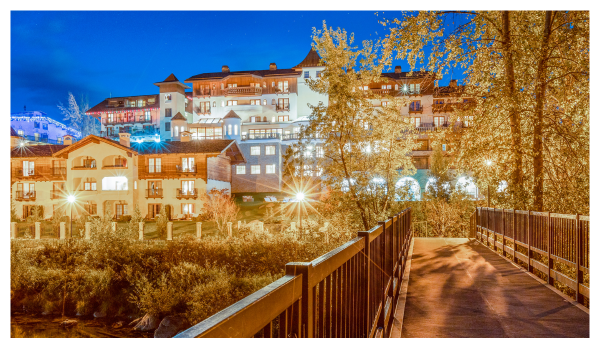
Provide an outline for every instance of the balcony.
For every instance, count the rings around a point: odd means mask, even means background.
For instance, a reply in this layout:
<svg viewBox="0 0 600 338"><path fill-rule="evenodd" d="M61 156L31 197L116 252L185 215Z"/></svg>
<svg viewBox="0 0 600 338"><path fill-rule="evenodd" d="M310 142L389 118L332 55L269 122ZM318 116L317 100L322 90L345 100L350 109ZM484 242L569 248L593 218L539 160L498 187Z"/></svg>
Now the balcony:
<svg viewBox="0 0 600 338"><path fill-rule="evenodd" d="M374 95L385 96L395 96L398 92L397 90L389 89L371 89L371 91Z"/></svg>
<svg viewBox="0 0 600 338"><path fill-rule="evenodd" d="M214 90L204 88L204 89L195 90L194 92L194 96L215 96L216 94Z"/></svg>
<svg viewBox="0 0 600 338"><path fill-rule="evenodd" d="M281 134L277 133L260 133L258 134L252 134L242 135L242 141L253 140L277 139L281 139Z"/></svg>
<svg viewBox="0 0 600 338"><path fill-rule="evenodd" d="M287 140L298 140L300 138L300 134L298 133L295 133L291 134L285 134L282 136L282 140L286 141Z"/></svg>
<svg viewBox="0 0 600 338"><path fill-rule="evenodd" d="M65 167L52 167L52 175L57 176L63 176L67 174L67 168Z"/></svg>
<svg viewBox="0 0 600 338"><path fill-rule="evenodd" d="M51 193L50 198L53 199L60 199L65 197L64 192L61 190L51 190Z"/></svg>
<svg viewBox="0 0 600 338"><path fill-rule="evenodd" d="M16 171L16 176L19 177L30 177L37 176L41 175L39 168L37 169L39 170L33 169L28 169L24 171L22 168L17 168Z"/></svg>
<svg viewBox="0 0 600 338"><path fill-rule="evenodd" d="M105 165L101 168L104 169L121 168L127 168L127 163L125 163L123 164L106 165Z"/></svg>
<svg viewBox="0 0 600 338"><path fill-rule="evenodd" d="M235 87L225 88L223 91L225 96L253 96L262 95L262 88L260 87L255 87L246 86L242 87Z"/></svg>
<svg viewBox="0 0 600 338"><path fill-rule="evenodd" d="M30 191L26 192L22 191L16 191L16 200L19 201L35 201L36 199L36 192L34 191Z"/></svg>
<svg viewBox="0 0 600 338"><path fill-rule="evenodd" d="M161 188L156 188L152 189L146 189L146 198L163 198L163 189Z"/></svg>
<svg viewBox="0 0 600 338"><path fill-rule="evenodd" d="M71 168L76 170L87 169L96 169L96 163L94 162L90 163L85 163L84 165L78 166L73 166L73 168Z"/></svg>
<svg viewBox="0 0 600 338"><path fill-rule="evenodd" d="M129 124L140 123L152 123L152 117L140 116L135 116L137 117L123 118L116 118L111 120L107 119L102 119L102 124L105 125Z"/></svg>
<svg viewBox="0 0 600 338"><path fill-rule="evenodd" d="M179 173L196 173L196 165L192 166L187 166L177 165L176 168L176 172Z"/></svg>
<svg viewBox="0 0 600 338"><path fill-rule="evenodd" d="M276 111L280 112L281 111L290 111L290 109L289 104L285 104L281 105L277 104L276 107Z"/></svg>
<svg viewBox="0 0 600 338"><path fill-rule="evenodd" d="M197 188L193 188L195 189L177 189L177 198L180 199L195 199L198 197L198 193Z"/></svg>
<svg viewBox="0 0 600 338"><path fill-rule="evenodd" d="M419 106L413 107L414 106L409 106L409 113L422 113L423 111L423 106Z"/></svg>

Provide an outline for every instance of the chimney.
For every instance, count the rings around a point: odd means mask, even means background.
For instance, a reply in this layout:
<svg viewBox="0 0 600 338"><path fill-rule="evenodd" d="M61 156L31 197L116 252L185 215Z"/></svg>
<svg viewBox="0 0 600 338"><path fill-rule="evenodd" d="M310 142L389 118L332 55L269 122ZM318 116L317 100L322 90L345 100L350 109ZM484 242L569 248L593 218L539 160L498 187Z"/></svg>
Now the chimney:
<svg viewBox="0 0 600 338"><path fill-rule="evenodd" d="M395 66L395 73L401 73L402 69L401 70L401 66Z"/></svg>
<svg viewBox="0 0 600 338"><path fill-rule="evenodd" d="M222 66L222 72L228 72L226 73L230 72L230 70L228 66L227 65L223 65L225 66Z"/></svg>
<svg viewBox="0 0 600 338"><path fill-rule="evenodd" d="M72 143L72 141L73 137L69 135L65 135L63 138L63 145L71 145Z"/></svg>
<svg viewBox="0 0 600 338"><path fill-rule="evenodd" d="M190 141L192 137L191 138L192 133L188 131L182 131L181 134L180 142L188 142Z"/></svg>
<svg viewBox="0 0 600 338"><path fill-rule="evenodd" d="M276 63L270 63L270 65L269 69L272 70L277 70L277 68Z"/></svg>
<svg viewBox="0 0 600 338"><path fill-rule="evenodd" d="M130 146L130 138L131 134L127 133L119 133L119 143L124 146L129 148Z"/></svg>
<svg viewBox="0 0 600 338"><path fill-rule="evenodd" d="M457 86L457 80L451 80L450 83L450 87L452 88L456 88Z"/></svg>

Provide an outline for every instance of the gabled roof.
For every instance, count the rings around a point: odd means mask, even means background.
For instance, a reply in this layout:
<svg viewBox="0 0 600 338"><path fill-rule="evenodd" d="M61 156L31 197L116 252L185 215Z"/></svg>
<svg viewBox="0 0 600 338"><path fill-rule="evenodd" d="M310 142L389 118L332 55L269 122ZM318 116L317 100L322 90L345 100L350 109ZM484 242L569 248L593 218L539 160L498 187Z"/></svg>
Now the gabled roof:
<svg viewBox="0 0 600 338"><path fill-rule="evenodd" d="M175 84L184 88L184 90L186 89L190 89L190 87L189 87L177 79L173 73L167 77L164 81L154 83L154 85L156 85L160 87L160 85L165 84Z"/></svg>
<svg viewBox="0 0 600 338"><path fill-rule="evenodd" d="M173 73L172 73L162 82L179 82L179 81Z"/></svg>
<svg viewBox="0 0 600 338"><path fill-rule="evenodd" d="M441 86L434 89L434 97L437 96L458 96L463 95L465 90L465 86L463 85L459 85L455 86Z"/></svg>
<svg viewBox="0 0 600 338"><path fill-rule="evenodd" d="M91 115L96 115L102 112L108 112L128 110L136 110L155 109L159 109L160 105L159 98L159 94L151 94L149 95L143 95L120 97L115 97L107 98L98 104L87 111L86 110L86 114ZM146 106L142 107L108 107L109 101L118 101L128 99L135 99L146 99ZM154 104L148 104L147 98L155 97Z"/></svg>
<svg viewBox="0 0 600 338"><path fill-rule="evenodd" d="M189 78L184 82L190 82L200 80L204 80L213 79L218 80L223 79L230 76L241 76L245 75L258 77L265 78L263 77L290 76L300 76L301 72L293 69L279 69L275 70L253 70L247 71L227 72L205 73L199 74Z"/></svg>
<svg viewBox="0 0 600 338"><path fill-rule="evenodd" d="M187 121L187 120L179 111L175 116L170 119L173 120L182 120Z"/></svg>
<svg viewBox="0 0 600 338"><path fill-rule="evenodd" d="M309 52L305 58L301 63L294 67L293 66L294 69L299 68L313 67L324 66L320 64L321 58L315 50L311 48Z"/></svg>
<svg viewBox="0 0 600 338"><path fill-rule="evenodd" d="M11 157L14 158L41 157L52 157L56 153L65 148L69 145L34 145L30 146L16 147L11 150Z"/></svg>
<svg viewBox="0 0 600 338"><path fill-rule="evenodd" d="M241 121L241 118L232 110L230 110L229 113L224 116L223 119L234 118L240 119Z"/></svg>
<svg viewBox="0 0 600 338"><path fill-rule="evenodd" d="M54 154L57 156L68 153L75 150L87 145L91 143L97 143L103 142L121 149L125 151L131 152L137 154L137 150L127 147L116 141L94 135L89 135L81 140L65 147L59 151Z"/></svg>

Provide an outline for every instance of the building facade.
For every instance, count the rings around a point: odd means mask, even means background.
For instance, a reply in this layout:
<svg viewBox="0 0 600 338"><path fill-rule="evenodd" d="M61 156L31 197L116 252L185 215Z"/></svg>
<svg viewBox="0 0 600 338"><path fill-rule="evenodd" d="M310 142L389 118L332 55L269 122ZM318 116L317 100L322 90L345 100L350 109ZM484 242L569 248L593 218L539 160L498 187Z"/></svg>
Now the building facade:
<svg viewBox="0 0 600 338"><path fill-rule="evenodd" d="M34 145L18 146L11 149L11 191L18 217L26 218L31 215L34 206L41 207L44 218L50 218L59 207L71 208L66 197L73 195L76 199L73 208L74 215L102 215L109 210L117 220L126 215L131 215L136 205L140 208L142 215L149 219L154 218L164 204L170 218L188 217L200 213L202 204L198 196L213 188L231 190L231 166L246 162L235 140L210 140L198 141L185 137L178 141L166 141L158 143L130 143L130 134L121 132L118 141L92 135L72 144L56 145Z"/></svg>
<svg viewBox="0 0 600 338"><path fill-rule="evenodd" d="M232 167L231 189L233 193L256 192L278 192L282 190L282 155L287 147L297 142L301 127L308 124L308 118L312 112L309 105L328 104L328 97L311 90L307 84L308 79L318 78L325 67L321 64L319 56L312 48L303 61L293 67L280 69L273 63L263 70L235 71L224 65L219 72L196 74L181 82L172 74L163 81L154 84L159 87L159 94L106 99L87 112L102 118L103 136L116 139L119 132L131 133L133 142L179 141L184 133L188 133L192 140L211 140L218 139L235 140L246 161ZM383 97L372 102L375 107L385 106L390 96L402 96L408 98L410 103L399 111L402 116L406 116L421 133L418 148L413 153L417 174L413 177L420 192L425 189L432 150L429 132L451 127L448 121L454 105L462 99L460 89L454 80L448 87L436 87L433 75L425 72L403 72L398 65L392 72L382 74L382 81L370 84L364 89Z"/></svg>
<svg viewBox="0 0 600 338"><path fill-rule="evenodd" d="M11 126L21 138L30 142L44 144L42 143L53 144L62 144L65 136L70 135L78 139L81 138L81 133L47 116L46 113L39 111L24 111L11 114Z"/></svg>

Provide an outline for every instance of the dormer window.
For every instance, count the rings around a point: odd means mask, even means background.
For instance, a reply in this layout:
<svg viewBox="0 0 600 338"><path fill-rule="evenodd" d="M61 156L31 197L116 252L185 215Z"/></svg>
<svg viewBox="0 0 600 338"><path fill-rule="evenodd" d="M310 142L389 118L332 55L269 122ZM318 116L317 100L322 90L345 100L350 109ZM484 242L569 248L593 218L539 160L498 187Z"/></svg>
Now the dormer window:
<svg viewBox="0 0 600 338"><path fill-rule="evenodd" d="M164 99L165 99L165 103L170 102L171 102L171 95L173 94L165 94Z"/></svg>

